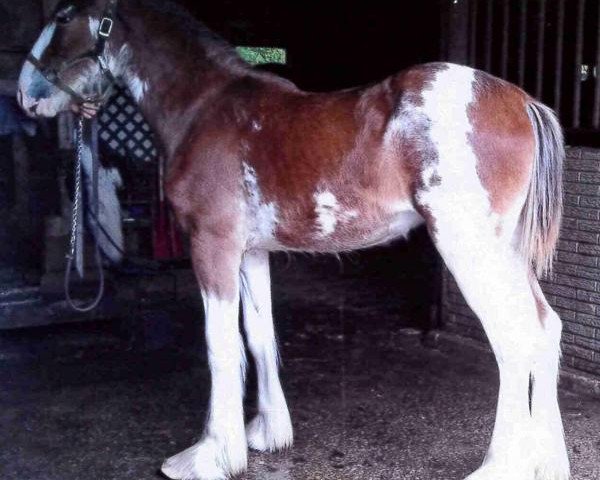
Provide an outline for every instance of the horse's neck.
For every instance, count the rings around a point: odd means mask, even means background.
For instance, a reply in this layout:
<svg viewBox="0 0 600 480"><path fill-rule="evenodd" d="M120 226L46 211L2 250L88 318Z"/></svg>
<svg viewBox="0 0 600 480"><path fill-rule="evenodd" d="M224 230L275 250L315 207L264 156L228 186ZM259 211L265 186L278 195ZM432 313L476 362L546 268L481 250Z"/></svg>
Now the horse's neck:
<svg viewBox="0 0 600 480"><path fill-rule="evenodd" d="M208 39L203 43L201 39L186 42L182 40L182 34L173 36L172 32L150 31L148 24L156 25L145 18L143 13L139 13L131 18L131 29L124 38L113 46L113 54L116 64L120 64L118 73L122 76L161 143L167 157L172 157L184 135L202 107L231 82L243 75L248 67L240 60L219 50L224 48ZM223 55L213 55L215 50Z"/></svg>

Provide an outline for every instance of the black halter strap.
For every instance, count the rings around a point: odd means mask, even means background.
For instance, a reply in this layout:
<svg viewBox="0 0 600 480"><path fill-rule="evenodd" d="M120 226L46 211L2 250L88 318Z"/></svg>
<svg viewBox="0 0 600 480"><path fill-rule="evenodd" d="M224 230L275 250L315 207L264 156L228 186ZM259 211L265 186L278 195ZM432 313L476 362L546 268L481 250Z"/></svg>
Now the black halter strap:
<svg viewBox="0 0 600 480"><path fill-rule="evenodd" d="M26 58L42 75L45 79L70 96L79 104L96 101L103 96L95 97L85 97L78 93L60 78L60 73L69 68L80 61L88 59L94 61L98 66L101 74L109 80L113 85L116 81L108 66L105 56L105 51L107 42L111 35L113 29L118 0L109 0L99 26L97 33L97 40L95 46L89 51L82 54L67 62L60 72L50 69L30 53Z"/></svg>

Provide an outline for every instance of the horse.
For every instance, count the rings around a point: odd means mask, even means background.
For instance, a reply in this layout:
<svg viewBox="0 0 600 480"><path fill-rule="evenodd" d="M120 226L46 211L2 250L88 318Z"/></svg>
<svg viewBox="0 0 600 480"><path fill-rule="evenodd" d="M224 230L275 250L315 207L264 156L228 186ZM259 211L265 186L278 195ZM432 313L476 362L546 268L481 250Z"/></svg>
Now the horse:
<svg viewBox="0 0 600 480"><path fill-rule="evenodd" d="M93 116L88 99L100 102L113 77L120 77L128 86L156 134L167 164L166 191L179 223L189 236L191 258L204 306L208 359L212 381L207 422L200 442L163 462L162 473L174 480L215 480L233 477L247 469L248 448L272 453L292 446L293 427L279 377L279 359L272 316L269 259L271 250L336 253L388 243L423 223L473 311L478 315L495 355L500 375L496 419L487 455L468 480L564 480L569 478L569 465L557 395L562 322L543 295L537 279L549 270L560 229L564 148L561 128L554 112L516 86L478 70L449 63L432 63L411 67L369 86L327 93L306 92L279 76L252 68L239 57L233 47L179 7L164 0L62 0L42 32L21 72L17 94L21 107L32 116L51 117L72 107ZM246 352L238 321L240 296L248 348L256 362L259 400L257 416L244 426L243 404Z"/></svg>

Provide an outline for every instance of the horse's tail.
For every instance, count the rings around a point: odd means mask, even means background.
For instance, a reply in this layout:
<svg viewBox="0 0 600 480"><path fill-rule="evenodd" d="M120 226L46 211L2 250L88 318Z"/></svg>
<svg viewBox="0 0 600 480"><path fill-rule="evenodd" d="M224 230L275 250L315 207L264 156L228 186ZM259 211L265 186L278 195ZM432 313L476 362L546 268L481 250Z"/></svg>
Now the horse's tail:
<svg viewBox="0 0 600 480"><path fill-rule="evenodd" d="M552 110L539 102L531 101L527 106L527 112L531 122L535 139L535 151L532 174L525 206L521 216L521 250L528 263L533 266L535 272L539 276L551 271L553 256L559 234L562 212L562 176L565 153L562 129L556 116Z"/></svg>

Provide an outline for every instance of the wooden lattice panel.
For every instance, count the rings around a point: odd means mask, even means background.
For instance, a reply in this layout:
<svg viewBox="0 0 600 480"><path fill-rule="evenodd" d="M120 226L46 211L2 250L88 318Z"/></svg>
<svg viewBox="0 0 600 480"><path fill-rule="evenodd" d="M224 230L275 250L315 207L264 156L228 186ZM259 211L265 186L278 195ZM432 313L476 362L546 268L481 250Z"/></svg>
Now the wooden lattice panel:
<svg viewBox="0 0 600 480"><path fill-rule="evenodd" d="M115 92L104 108L99 118L99 138L113 151L134 161L155 161L159 155L154 142L154 136L149 126L126 87L116 85Z"/></svg>

